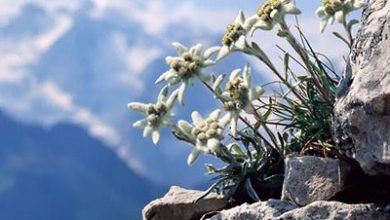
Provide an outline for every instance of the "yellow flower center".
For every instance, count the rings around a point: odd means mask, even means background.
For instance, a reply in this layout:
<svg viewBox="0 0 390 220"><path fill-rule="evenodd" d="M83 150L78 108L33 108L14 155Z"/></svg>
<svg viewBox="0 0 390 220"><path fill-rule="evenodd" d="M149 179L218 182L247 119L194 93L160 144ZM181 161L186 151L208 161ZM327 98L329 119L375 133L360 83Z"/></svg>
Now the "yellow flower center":
<svg viewBox="0 0 390 220"><path fill-rule="evenodd" d="M243 27L240 24L234 23L230 24L229 24L226 29L227 29L224 35L222 40L222 44L229 46L238 40L240 36L245 34Z"/></svg>
<svg viewBox="0 0 390 220"><path fill-rule="evenodd" d="M248 89L247 87L243 85L243 80L239 77L238 76L230 80L226 85L226 89L229 93L230 97L235 101L233 102L226 102L224 105L225 109L228 110L240 109L240 108L245 106L248 102Z"/></svg>
<svg viewBox="0 0 390 220"><path fill-rule="evenodd" d="M343 7L345 3L345 0L324 0L322 1L322 5L324 8L326 13L332 15L337 11L341 10Z"/></svg>
<svg viewBox="0 0 390 220"><path fill-rule="evenodd" d="M226 89L229 93L231 98L234 100L238 100L240 98L242 87L240 85L242 84L243 80L241 78L237 77L235 77L226 84Z"/></svg>
<svg viewBox="0 0 390 220"><path fill-rule="evenodd" d="M148 116L147 115L147 120L150 125L154 125L158 124L162 115L166 114L167 110L167 108L164 104L160 103L158 104L154 104L149 106L147 110Z"/></svg>
<svg viewBox="0 0 390 220"><path fill-rule="evenodd" d="M206 142L208 138L214 138L221 139L222 131L223 130L221 126L219 125L217 121L210 118L208 118L199 125L192 130L192 134L199 140L202 142Z"/></svg>
<svg viewBox="0 0 390 220"><path fill-rule="evenodd" d="M201 61L198 59L193 58L193 56L188 52L186 52L182 54L182 60L173 61L170 65L170 67L176 71L180 77L185 78L189 78L191 77L198 72L201 66Z"/></svg>
<svg viewBox="0 0 390 220"><path fill-rule="evenodd" d="M257 14L260 19L267 22L272 20L270 15L273 10L278 10L282 6L282 2L279 0L268 0L262 5L260 7L257 11Z"/></svg>

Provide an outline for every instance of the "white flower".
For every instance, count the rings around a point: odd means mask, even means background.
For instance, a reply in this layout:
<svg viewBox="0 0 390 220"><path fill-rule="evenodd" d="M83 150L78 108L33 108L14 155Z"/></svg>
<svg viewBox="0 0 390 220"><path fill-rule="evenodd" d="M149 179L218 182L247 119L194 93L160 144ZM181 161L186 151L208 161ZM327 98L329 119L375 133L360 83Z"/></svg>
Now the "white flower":
<svg viewBox="0 0 390 220"><path fill-rule="evenodd" d="M317 16L321 19L320 24L320 30L322 33L328 24L333 24L335 20L341 23L344 23L346 15L352 11L359 9L365 6L366 4L364 0L323 0L321 5L316 11Z"/></svg>
<svg viewBox="0 0 390 220"><path fill-rule="evenodd" d="M253 109L251 104L253 100L258 99L264 92L263 88L259 86L251 87L251 69L246 65L243 70L240 76L241 69L237 69L232 72L229 78L229 82L227 83L224 91L219 87L222 82L222 77L218 77L215 82L213 86L215 92L217 97L222 100L224 104L224 108L228 113L224 116L224 120L230 121L230 129L233 136L236 137L237 135L237 123L239 116L240 112L243 110L249 114L253 113Z"/></svg>
<svg viewBox="0 0 390 220"><path fill-rule="evenodd" d="M182 83L178 89L178 99L181 104L183 104L183 98L185 90L189 84L193 84L194 79L199 78L204 81L208 81L210 77L205 75L201 71L201 69L215 64L215 62L209 58L218 51L220 47L212 47L204 51L203 52L203 47L201 44L197 44L197 45L188 49L180 43L175 42L173 45L176 49L179 55L178 57L166 57L166 61L170 68L169 70L160 75L156 82L158 83L164 80L168 81L169 85L174 85L180 83Z"/></svg>
<svg viewBox="0 0 390 220"><path fill-rule="evenodd" d="M210 114L208 118L204 119L201 116L197 111L193 112L191 116L192 117L193 125L181 119L178 123L178 127L180 130L188 139L193 140L195 146L192 152L188 157L187 162L189 165L193 164L200 154L200 153L217 154L220 152L221 143L220 142L223 138L223 132L224 128L228 122L220 119L220 110L215 110Z"/></svg>
<svg viewBox="0 0 390 220"><path fill-rule="evenodd" d="M246 45L246 35L251 29L253 25L257 20L256 17L252 17L248 19L245 19L245 15L241 9L234 22L234 23L228 25L225 33L222 40L223 48L222 46L217 56L217 61L223 58L229 54L231 52L237 49L244 49Z"/></svg>
<svg viewBox="0 0 390 220"><path fill-rule="evenodd" d="M168 88L166 85L161 91L158 97L158 100L156 104L151 103L147 104L136 102L132 102L128 104L128 108L141 113L145 115L145 118L135 122L133 125L135 127L144 129L143 134L144 137L151 136L154 144L158 143L160 136L159 130L160 128L169 126L171 118L175 115L171 111L177 97L177 92L173 92L170 97L167 97L168 92Z"/></svg>
<svg viewBox="0 0 390 220"><path fill-rule="evenodd" d="M268 0L262 4L260 7L257 12L258 21L254 24L252 32L256 29L259 28L265 30L271 30L274 26L274 25L283 21L286 14L292 14L296 15L301 13L301 12L294 4L289 1L291 0Z"/></svg>

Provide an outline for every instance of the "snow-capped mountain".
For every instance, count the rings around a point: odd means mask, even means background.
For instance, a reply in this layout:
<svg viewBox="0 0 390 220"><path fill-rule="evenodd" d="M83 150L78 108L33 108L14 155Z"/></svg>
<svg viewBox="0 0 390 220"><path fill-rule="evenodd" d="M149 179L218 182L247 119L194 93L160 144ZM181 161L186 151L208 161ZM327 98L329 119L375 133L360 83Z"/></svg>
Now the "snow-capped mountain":
<svg viewBox="0 0 390 220"><path fill-rule="evenodd" d="M75 125L65 123L61 123L49 128L16 122L0 111L0 219L9 219L20 220L24 219L57 220L69 220L98 219L103 220L114 219L118 220L133 219L140 219L142 207L151 200L163 194L166 189L139 176L133 172L104 144L90 136L81 128Z"/></svg>

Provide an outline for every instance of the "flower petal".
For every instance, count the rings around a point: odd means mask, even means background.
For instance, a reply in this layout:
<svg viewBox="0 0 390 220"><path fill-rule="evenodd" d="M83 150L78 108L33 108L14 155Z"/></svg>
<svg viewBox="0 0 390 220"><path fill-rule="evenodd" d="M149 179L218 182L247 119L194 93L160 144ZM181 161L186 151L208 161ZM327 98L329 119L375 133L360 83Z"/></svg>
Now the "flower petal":
<svg viewBox="0 0 390 220"><path fill-rule="evenodd" d="M325 29L327 25L328 21L328 19L323 19L325 20L321 20L320 23L320 31L322 34Z"/></svg>
<svg viewBox="0 0 390 220"><path fill-rule="evenodd" d="M154 144L157 144L160 138L160 134L158 130L154 130L152 134L152 139Z"/></svg>
<svg viewBox="0 0 390 220"><path fill-rule="evenodd" d="M271 30L273 28L273 24L271 22L267 22L263 20L259 19L254 25L253 28L255 29L259 28L265 30ZM254 31L255 30L250 31L253 33Z"/></svg>
<svg viewBox="0 0 390 220"><path fill-rule="evenodd" d="M166 63L169 65L173 64L172 63L172 62L181 60L177 57L167 56L165 59Z"/></svg>
<svg viewBox="0 0 390 220"><path fill-rule="evenodd" d="M334 16L337 22L338 21L339 23L343 23L345 20L345 15L344 10L339 10L341 11L337 11Z"/></svg>
<svg viewBox="0 0 390 220"><path fill-rule="evenodd" d="M231 118L230 125L230 131L233 137L237 137L237 126L238 116L234 116Z"/></svg>
<svg viewBox="0 0 390 220"><path fill-rule="evenodd" d="M242 69L236 69L232 71L230 75L229 80L230 81L237 77L239 74L241 70Z"/></svg>
<svg viewBox="0 0 390 220"><path fill-rule="evenodd" d="M169 97L166 102L166 106L169 110L172 109L173 106L178 96L178 92L180 91L176 90L169 96Z"/></svg>
<svg viewBox="0 0 390 220"><path fill-rule="evenodd" d="M238 49L243 50L245 49L247 44L246 41L246 37L245 35L241 35L239 38L234 44Z"/></svg>
<svg viewBox="0 0 390 220"><path fill-rule="evenodd" d="M203 45L201 44L196 44L198 45L194 45L196 46L190 49L190 53L194 56L199 57L203 49Z"/></svg>
<svg viewBox="0 0 390 220"><path fill-rule="evenodd" d="M220 151L220 142L219 140L215 138L210 138L212 139L208 139L207 142L207 147L211 153L216 153Z"/></svg>
<svg viewBox="0 0 390 220"><path fill-rule="evenodd" d="M171 44L175 47L175 48L179 55L181 55L185 52L189 50L184 46L181 44L177 42L175 42Z"/></svg>
<svg viewBox="0 0 390 220"><path fill-rule="evenodd" d="M281 16L282 18L282 12L281 14L280 10L275 9L271 11L270 15L271 19L275 21L279 21L280 19Z"/></svg>
<svg viewBox="0 0 390 220"><path fill-rule="evenodd" d="M251 29L253 26L259 19L257 15L255 15L251 17L246 20L243 26L243 29L246 30L244 31L248 33Z"/></svg>
<svg viewBox="0 0 390 220"><path fill-rule="evenodd" d="M219 51L217 56L216 61L218 61L227 56L231 51L229 46L223 45L225 46L221 47Z"/></svg>
<svg viewBox="0 0 390 220"><path fill-rule="evenodd" d="M296 15L301 14L301 12L294 4L290 3L289 3L287 4L286 4L282 6L284 11L289 14L293 14Z"/></svg>
<svg viewBox="0 0 390 220"><path fill-rule="evenodd" d="M187 85L187 83L183 82L177 90L178 90L178 100L181 105L184 105L184 93L186 89Z"/></svg>
<svg viewBox="0 0 390 220"><path fill-rule="evenodd" d="M198 113L200 112L195 111L193 113L192 111L191 117L194 125L196 126L200 125L203 121L203 120L200 114Z"/></svg>
<svg viewBox="0 0 390 220"><path fill-rule="evenodd" d="M143 137L146 137L151 136L152 132L153 134L154 128L153 127L148 125L149 126L146 126L143 132Z"/></svg>
<svg viewBox="0 0 390 220"><path fill-rule="evenodd" d="M264 89L262 87L258 86L255 87L250 89L250 91L248 95L250 97L248 97L250 101L256 100L256 99L260 98L263 93L264 93Z"/></svg>
<svg viewBox="0 0 390 220"><path fill-rule="evenodd" d="M173 76L172 77L168 79L168 84L169 86L173 86L177 84L181 81L179 77Z"/></svg>
<svg viewBox="0 0 390 220"><path fill-rule="evenodd" d="M189 137L190 137L194 136L192 135L192 131L194 127L189 123L188 122L183 120L179 120L178 122L178 126L181 131Z"/></svg>
<svg viewBox="0 0 390 220"><path fill-rule="evenodd" d="M135 122L134 122L132 126L138 128L145 128L147 125L148 124L146 119L141 119L143 120L139 120Z"/></svg>
<svg viewBox="0 0 390 220"><path fill-rule="evenodd" d="M335 17L334 16L330 16L328 20L328 23L333 24L335 20Z"/></svg>
<svg viewBox="0 0 390 220"><path fill-rule="evenodd" d="M203 57L206 61L208 59L214 54L220 50L220 47L219 46L216 46L206 49L203 55Z"/></svg>
<svg viewBox="0 0 390 220"><path fill-rule="evenodd" d="M213 88L214 91L217 91L220 86L220 85L224 79L225 78L225 74L222 74L218 76L213 84L212 88Z"/></svg>
<svg viewBox="0 0 390 220"><path fill-rule="evenodd" d="M204 61L203 60L202 67L206 67L211 66L216 64L216 62L212 60L209 59Z"/></svg>
<svg viewBox="0 0 390 220"><path fill-rule="evenodd" d="M211 113L210 112L209 118L211 118L213 120L217 121L220 115L221 111L222 110L217 109L215 110Z"/></svg>
<svg viewBox="0 0 390 220"><path fill-rule="evenodd" d="M232 97L231 99L229 92L225 92L227 91L223 92L219 97L222 101L232 101Z"/></svg>
<svg viewBox="0 0 390 220"><path fill-rule="evenodd" d="M188 157L187 159L187 163L188 165L192 165L196 160L199 156L201 152L202 151L200 151L196 149L194 149Z"/></svg>
<svg viewBox="0 0 390 220"><path fill-rule="evenodd" d="M249 66L247 65L245 65L243 71L242 75L243 73L244 85L249 88L250 88L251 84L251 70Z"/></svg>
<svg viewBox="0 0 390 220"><path fill-rule="evenodd" d="M172 72L172 69L169 69L169 70L161 74L155 82L155 84L159 83L164 80L166 80L167 75L171 72Z"/></svg>
<svg viewBox="0 0 390 220"><path fill-rule="evenodd" d="M243 25L245 22L245 16L243 10L239 10L239 12L236 18L235 19L234 23L237 24Z"/></svg>
<svg viewBox="0 0 390 220"><path fill-rule="evenodd" d="M232 114L234 114L230 111L226 113L219 121L219 127L220 125L223 129L232 119Z"/></svg>
<svg viewBox="0 0 390 220"><path fill-rule="evenodd" d="M167 96L168 92L168 86L164 86L161 90L159 94L157 99L159 103L164 102Z"/></svg>
<svg viewBox="0 0 390 220"><path fill-rule="evenodd" d="M325 9L323 7L319 7L315 12L316 15L321 18L325 16L326 16Z"/></svg>
<svg viewBox="0 0 390 220"><path fill-rule="evenodd" d="M135 111L145 114L147 114L147 110L150 105L151 104L146 104L138 102L130 102L132 103L128 103L128 108Z"/></svg>

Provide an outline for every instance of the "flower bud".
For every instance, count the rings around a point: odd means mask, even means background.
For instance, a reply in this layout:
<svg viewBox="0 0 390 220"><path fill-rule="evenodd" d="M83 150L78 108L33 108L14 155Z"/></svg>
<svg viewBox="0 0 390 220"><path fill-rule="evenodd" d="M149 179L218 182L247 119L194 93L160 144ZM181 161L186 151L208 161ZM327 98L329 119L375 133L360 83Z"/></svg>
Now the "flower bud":
<svg viewBox="0 0 390 220"><path fill-rule="evenodd" d="M182 56L185 62L186 61L192 61L193 60L192 55L188 52L186 52L182 54Z"/></svg>
<svg viewBox="0 0 390 220"><path fill-rule="evenodd" d="M210 138L216 136L217 132L217 130L215 129L209 129L206 133L207 138Z"/></svg>
<svg viewBox="0 0 390 220"><path fill-rule="evenodd" d="M160 118L155 114L150 114L147 118L148 123L151 125L153 125L157 123L158 122L158 118Z"/></svg>
<svg viewBox="0 0 390 220"><path fill-rule="evenodd" d="M207 140L207 137L205 133L203 132L202 132L198 134L197 139L203 142Z"/></svg>

